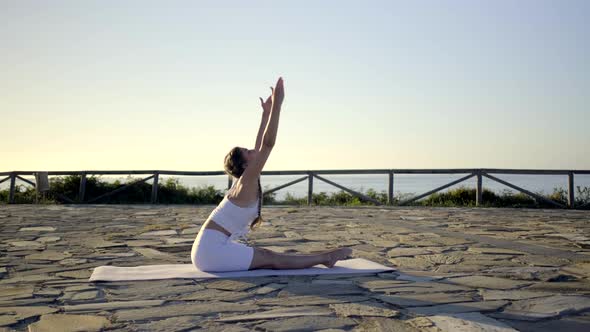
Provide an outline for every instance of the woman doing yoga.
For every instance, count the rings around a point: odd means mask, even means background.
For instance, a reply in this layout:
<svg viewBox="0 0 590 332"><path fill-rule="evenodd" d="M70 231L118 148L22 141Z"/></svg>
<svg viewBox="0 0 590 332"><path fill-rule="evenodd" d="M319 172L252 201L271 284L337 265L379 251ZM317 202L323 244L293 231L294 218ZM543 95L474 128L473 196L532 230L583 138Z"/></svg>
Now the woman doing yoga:
<svg viewBox="0 0 590 332"><path fill-rule="evenodd" d="M295 269L306 268L321 264L331 269L337 261L348 257L353 251L349 248L344 247L313 254L285 254L258 247L251 247L234 240L246 235L248 231L261 223L262 219L260 215L262 195L260 180L260 174L275 144L281 107L284 97L284 87L282 78L279 78L274 89L271 87L271 94L265 101L260 97L263 112L262 119L254 150L236 146L225 156L225 171L234 178L234 183L218 206L214 209L201 228L192 246L191 255L192 262L200 271L215 272L249 270L262 268L271 269Z"/></svg>

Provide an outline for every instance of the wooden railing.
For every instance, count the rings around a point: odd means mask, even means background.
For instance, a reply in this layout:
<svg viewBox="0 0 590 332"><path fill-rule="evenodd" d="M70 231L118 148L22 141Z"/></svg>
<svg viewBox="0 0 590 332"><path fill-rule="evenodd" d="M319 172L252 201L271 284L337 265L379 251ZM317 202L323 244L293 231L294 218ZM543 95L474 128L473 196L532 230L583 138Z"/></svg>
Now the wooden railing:
<svg viewBox="0 0 590 332"><path fill-rule="evenodd" d="M590 170L546 170L524 169L482 169L368 169L346 170L263 171L261 175L305 175L295 180L265 191L265 194L274 192L303 181L308 180L308 190L307 201L308 205L312 205L313 183L314 178L327 183L345 191L365 201L371 202L377 205L383 204L379 201L329 180L319 175L338 175L381 174L388 175L388 205L394 205L394 175L399 174L469 174L444 185L396 204L397 205L405 205L412 202L474 177L477 177L476 190L476 206L480 206L482 202L482 178L485 177L528 195L536 199L560 208L571 208L586 207L589 203L579 206L575 206L574 185L574 174L590 174ZM55 171L46 173L53 176L68 175L81 175L78 198L72 199L58 193L58 197L69 203L75 204L94 203L120 192L133 185L153 179L151 198L151 203L158 203L158 181L160 175L207 176L215 176L227 174L222 171L195 172L185 171L144 170L134 170L130 171ZM550 175L568 175L568 199L567 206L555 201L539 195L491 175L492 174ZM85 195L86 175L130 175L132 174L151 174L147 177L124 185L112 191L90 199L86 200ZM0 183L10 180L10 187L8 203L14 203L16 178L35 187L35 183L21 176L36 175L34 171L14 171L12 172L0 172ZM232 177L228 175L228 189L232 184Z"/></svg>

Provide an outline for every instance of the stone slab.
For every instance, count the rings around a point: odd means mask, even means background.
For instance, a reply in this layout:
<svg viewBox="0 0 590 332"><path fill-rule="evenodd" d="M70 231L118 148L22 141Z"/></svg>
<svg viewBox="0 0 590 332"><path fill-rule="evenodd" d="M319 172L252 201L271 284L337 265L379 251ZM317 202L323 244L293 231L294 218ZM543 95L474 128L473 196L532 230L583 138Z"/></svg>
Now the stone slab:
<svg viewBox="0 0 590 332"><path fill-rule="evenodd" d="M97 298L99 294L99 292L95 290L88 290L90 291L74 292L66 292L63 296L58 299L62 301L68 303L75 302L82 302L90 300L93 300Z"/></svg>
<svg viewBox="0 0 590 332"><path fill-rule="evenodd" d="M60 278L46 274L41 274L37 275L23 275L25 276L17 275L13 275L12 278L4 279L0 280L0 284L26 283L44 282L53 281L63 280L64 279Z"/></svg>
<svg viewBox="0 0 590 332"><path fill-rule="evenodd" d="M355 332L363 332L368 331L377 332L420 332L419 330L406 322L400 319L396 319L379 317L368 317L363 319L359 323L352 331ZM344 331L342 330L335 330L338 331Z"/></svg>
<svg viewBox="0 0 590 332"><path fill-rule="evenodd" d="M128 247L138 247L149 246L158 245L162 244L162 241L156 240L128 240L125 242Z"/></svg>
<svg viewBox="0 0 590 332"><path fill-rule="evenodd" d="M19 248L35 249L44 248L45 244L35 241L15 241L7 243L10 245Z"/></svg>
<svg viewBox="0 0 590 332"><path fill-rule="evenodd" d="M55 275L58 276L66 278L83 279L87 279L91 277L92 271L90 270L74 270L72 271L59 272Z"/></svg>
<svg viewBox="0 0 590 332"><path fill-rule="evenodd" d="M33 294L36 296L46 296L50 297L59 296L62 294L62 290L49 288L45 288L34 292Z"/></svg>
<svg viewBox="0 0 590 332"><path fill-rule="evenodd" d="M164 238L165 242L168 244L175 244L186 243L190 243L192 244L195 240L195 238Z"/></svg>
<svg viewBox="0 0 590 332"><path fill-rule="evenodd" d="M259 295L263 295L268 294L277 290L280 290L286 287L288 285L284 284L272 283L256 289L253 294Z"/></svg>
<svg viewBox="0 0 590 332"><path fill-rule="evenodd" d="M392 310L383 305L378 303L365 302L363 303L338 303L329 305L332 310L339 316L344 317L358 316L359 317L370 317L374 316L383 317L396 317L400 315L399 311Z"/></svg>
<svg viewBox="0 0 590 332"><path fill-rule="evenodd" d="M435 253L431 250L426 248L396 248L389 250L387 253L388 257L411 257L419 255L431 254Z"/></svg>
<svg viewBox="0 0 590 332"><path fill-rule="evenodd" d="M177 235L177 231L175 230L160 230L158 231L152 231L143 233L138 235L140 237L149 237L162 236L166 236Z"/></svg>
<svg viewBox="0 0 590 332"><path fill-rule="evenodd" d="M103 311L107 311L121 309L135 308L157 306L163 305L166 302L163 300L144 300L142 301L118 301L98 303L91 303L72 305L67 305L63 306L64 312L80 312Z"/></svg>
<svg viewBox="0 0 590 332"><path fill-rule="evenodd" d="M590 276L590 262L582 262L576 264L564 267L561 269L566 273L570 273L587 278L589 278ZM590 261L590 256L589 259Z"/></svg>
<svg viewBox="0 0 590 332"><path fill-rule="evenodd" d="M211 302L200 303L178 304L173 304L148 308L124 310L119 310L113 315L117 321L129 321L150 320L162 318L191 315L210 315L225 312L236 312L253 311L258 309L258 305L221 302L217 301L209 301Z"/></svg>
<svg viewBox="0 0 590 332"><path fill-rule="evenodd" d="M570 315L590 309L590 297L584 296L575 296L555 295L549 297L530 299L513 302L502 311L496 315L503 318L518 320L538 320L557 317L564 315Z"/></svg>
<svg viewBox="0 0 590 332"><path fill-rule="evenodd" d="M87 239L82 243L85 247L92 248L107 248L126 247L126 243L114 242L105 240L101 238L89 238L91 239Z"/></svg>
<svg viewBox="0 0 590 332"><path fill-rule="evenodd" d="M223 279L221 280L216 280L208 282L204 285L206 288L213 289L233 291L244 291L258 286L259 283L262 282L262 279L257 281L236 280L232 279Z"/></svg>
<svg viewBox="0 0 590 332"><path fill-rule="evenodd" d="M551 296L553 293L545 292L539 292L523 290L494 290L480 289L479 292L481 296L485 301L494 300L519 300Z"/></svg>
<svg viewBox="0 0 590 332"><path fill-rule="evenodd" d="M133 250L142 255L148 258L153 259L171 260L176 261L176 257L173 255L154 249L150 248L138 247L133 247Z"/></svg>
<svg viewBox="0 0 590 332"><path fill-rule="evenodd" d="M539 291L551 292L562 293L586 293L590 292L590 282L583 280L578 281L562 282L538 282L526 288L526 290Z"/></svg>
<svg viewBox="0 0 590 332"><path fill-rule="evenodd" d="M4 325L0 324L2 326L9 325L22 320L29 318L43 315L57 312L60 309L47 306L8 306L4 307L0 307L0 316L3 320Z"/></svg>
<svg viewBox="0 0 590 332"><path fill-rule="evenodd" d="M521 332L581 332L590 331L590 317L586 315L582 316L567 316L559 319L535 321L533 321L502 320L507 324Z"/></svg>
<svg viewBox="0 0 590 332"><path fill-rule="evenodd" d="M269 319L300 316L316 316L321 315L328 316L333 312L330 309L313 306L297 306L299 307L277 308L250 314L238 315L221 315L223 316L216 321L225 322L233 322L250 320Z"/></svg>
<svg viewBox="0 0 590 332"><path fill-rule="evenodd" d="M44 250L43 252L37 253L32 254L25 257L26 260L40 260L55 261L59 261L72 256L70 253L63 252L54 250Z"/></svg>
<svg viewBox="0 0 590 332"><path fill-rule="evenodd" d="M34 289L34 285L8 285L0 288L0 298L5 299L10 299L27 298L32 296Z"/></svg>
<svg viewBox="0 0 590 332"><path fill-rule="evenodd" d="M197 227L193 228L187 228L182 230L180 234L182 235L197 234L199 233L200 227Z"/></svg>
<svg viewBox="0 0 590 332"><path fill-rule="evenodd" d="M197 316L190 316L181 316L164 319L146 323L144 324L135 324L135 328L140 331L161 332L166 332L197 331L199 326L201 328L204 318Z"/></svg>
<svg viewBox="0 0 590 332"><path fill-rule="evenodd" d="M282 297L292 295L320 295L324 296L331 295L361 295L365 294L365 290L355 285L347 284L332 284L328 287L322 284L299 283L295 283L291 282L279 292L278 297Z"/></svg>
<svg viewBox="0 0 590 332"><path fill-rule="evenodd" d="M42 243L53 243L58 241L61 240L61 237L57 236L44 236L36 239L35 241Z"/></svg>
<svg viewBox="0 0 590 332"><path fill-rule="evenodd" d="M480 302L463 302L448 304L424 307L416 307L408 308L408 310L415 314L417 314L429 316L443 314L463 313L472 312L492 312L497 310L510 302L506 301L482 301Z"/></svg>
<svg viewBox="0 0 590 332"><path fill-rule="evenodd" d="M291 318L274 320L263 323L255 326L257 329L261 329L267 331L285 332L289 331L331 331L344 331L350 327L356 325L356 321L352 319L348 318L317 316L305 316L303 317L295 317Z"/></svg>
<svg viewBox="0 0 590 332"><path fill-rule="evenodd" d="M470 313L466 313L430 316L428 319L433 322L436 328L440 329L441 332L518 332L518 331L507 325L501 322L476 312L472 312Z"/></svg>
<svg viewBox="0 0 590 332"><path fill-rule="evenodd" d="M357 295L353 296L325 296L305 295L302 296L293 296L278 298L265 298L259 299L254 302L257 304L263 305L282 306L293 306L316 305L325 305L337 303L359 302L366 301L370 299L368 296L361 296Z"/></svg>
<svg viewBox="0 0 590 332"><path fill-rule="evenodd" d="M423 293L432 293L455 292L468 292L474 289L460 285L456 285L447 283L435 282L416 282L412 283L402 283L398 285L393 285L388 288L377 288L371 289L372 292L390 294L401 294L414 293L418 294Z"/></svg>
<svg viewBox="0 0 590 332"><path fill-rule="evenodd" d="M253 294L245 292L226 291L213 289L205 289L199 291L188 293L184 293L176 297L174 299L185 301L211 301L216 300L220 301L233 302L240 301L249 298L253 296Z"/></svg>
<svg viewBox="0 0 590 332"><path fill-rule="evenodd" d="M428 294L408 294L386 295L373 295L373 297L390 304L402 307L410 307L429 306L443 304L462 302L469 302L474 300L473 296L469 293L430 293Z"/></svg>
<svg viewBox="0 0 590 332"><path fill-rule="evenodd" d="M524 280L540 280L547 281L555 279L562 277L566 277L560 271L559 267L547 267L529 266L524 267L495 267L487 270L486 273L491 274L498 277L502 277L506 278Z"/></svg>
<svg viewBox="0 0 590 332"><path fill-rule="evenodd" d="M147 300L168 299L173 298L177 299L184 296L188 300L192 299L191 295L199 295L203 287L202 285L186 284L178 284L163 282L160 284L149 283L151 284L105 289L105 293L108 294L108 299L121 300ZM221 292L214 292L208 296L210 297L221 296ZM229 297L231 293L226 296ZM199 297L196 297L195 300Z"/></svg>
<svg viewBox="0 0 590 332"><path fill-rule="evenodd" d="M400 280L381 279L377 279L375 280L366 281L360 282L359 281L358 286L372 291L376 291L380 289L388 289L394 287L398 287L401 285L408 285L409 283L408 281Z"/></svg>
<svg viewBox="0 0 590 332"><path fill-rule="evenodd" d="M87 263L88 261L88 259L82 258L83 259L75 258L67 258L57 262L61 265L66 266L72 266Z"/></svg>
<svg viewBox="0 0 590 332"><path fill-rule="evenodd" d="M482 254L497 254L518 255L524 255L527 253L519 251L510 249L499 248L489 247L476 247L470 246L467 251Z"/></svg>
<svg viewBox="0 0 590 332"><path fill-rule="evenodd" d="M56 230L56 228L55 227L47 226L40 226L36 227L24 227L19 229L19 231L24 232L30 231L31 232L52 232Z"/></svg>
<svg viewBox="0 0 590 332"><path fill-rule="evenodd" d="M500 289L506 290L509 289L521 288L525 286L531 285L531 283L529 282L518 281L509 279L500 278L483 276L464 276L466 277L449 278L444 281L454 284L462 285L475 288Z"/></svg>
<svg viewBox="0 0 590 332"><path fill-rule="evenodd" d="M55 300L54 298L46 297L39 297L35 298L28 298L18 299L4 300L0 300L0 306L32 306L40 304L48 304L46 305L52 304Z"/></svg>
<svg viewBox="0 0 590 332"><path fill-rule="evenodd" d="M70 332L87 331L91 332L96 331L101 331L110 326L110 322L107 318L102 316L82 315L54 314L43 315L39 321L29 325L29 332L53 332L57 331L64 332Z"/></svg>

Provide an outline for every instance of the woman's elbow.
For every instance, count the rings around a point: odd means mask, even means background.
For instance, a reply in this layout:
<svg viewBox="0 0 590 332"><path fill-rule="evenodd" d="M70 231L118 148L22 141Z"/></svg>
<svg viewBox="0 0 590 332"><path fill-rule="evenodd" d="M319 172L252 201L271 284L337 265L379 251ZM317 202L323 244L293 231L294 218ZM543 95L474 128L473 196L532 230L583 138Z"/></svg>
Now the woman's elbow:
<svg viewBox="0 0 590 332"><path fill-rule="evenodd" d="M264 140L263 141L263 145L269 148L270 148L274 147L275 143L275 140L273 139L266 139Z"/></svg>

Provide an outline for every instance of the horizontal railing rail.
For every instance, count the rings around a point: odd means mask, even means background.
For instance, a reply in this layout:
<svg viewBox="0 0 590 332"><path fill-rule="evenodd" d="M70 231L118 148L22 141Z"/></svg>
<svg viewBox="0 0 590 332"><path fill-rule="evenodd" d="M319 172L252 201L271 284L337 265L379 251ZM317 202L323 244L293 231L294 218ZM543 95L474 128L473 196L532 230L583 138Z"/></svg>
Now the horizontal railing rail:
<svg viewBox="0 0 590 332"><path fill-rule="evenodd" d="M378 174L388 175L388 194L387 205L394 205L394 178L396 174L469 174L466 176L452 181L442 186L397 203L396 205L405 205L425 197L476 176L476 207L482 204L483 192L482 179L485 177L523 193L535 199L560 208L575 208L574 175L585 175L590 174L590 170L564 170L519 169L476 168L450 169L359 169L337 170L297 170L275 171L263 171L261 175L305 175L295 180L264 191L265 194L272 193L303 181L308 180L308 190L307 201L308 205L312 205L313 189L313 182L314 178L343 190L360 199L379 205L383 205L380 201L327 179L319 175L355 175ZM153 179L151 197L151 203L155 204L158 200L158 183L160 175L205 176L213 176L226 175L225 171L184 171L162 170L86 170L82 171L47 171L47 176L81 175L78 197L74 200L58 193L58 197L69 203L85 204L99 202L105 198L116 194L134 185ZM568 175L568 199L567 206L537 194L491 175L492 174L545 175ZM150 176L123 185L109 192L90 199L85 199L86 176L91 175L135 175L133 174L150 175ZM15 193L15 183L17 179L35 187L35 183L22 177L36 175L38 171L13 171L9 172L0 172L0 183L10 180L8 203L14 203ZM232 184L232 177L228 175L228 190ZM585 207L590 204L587 203L576 207Z"/></svg>

